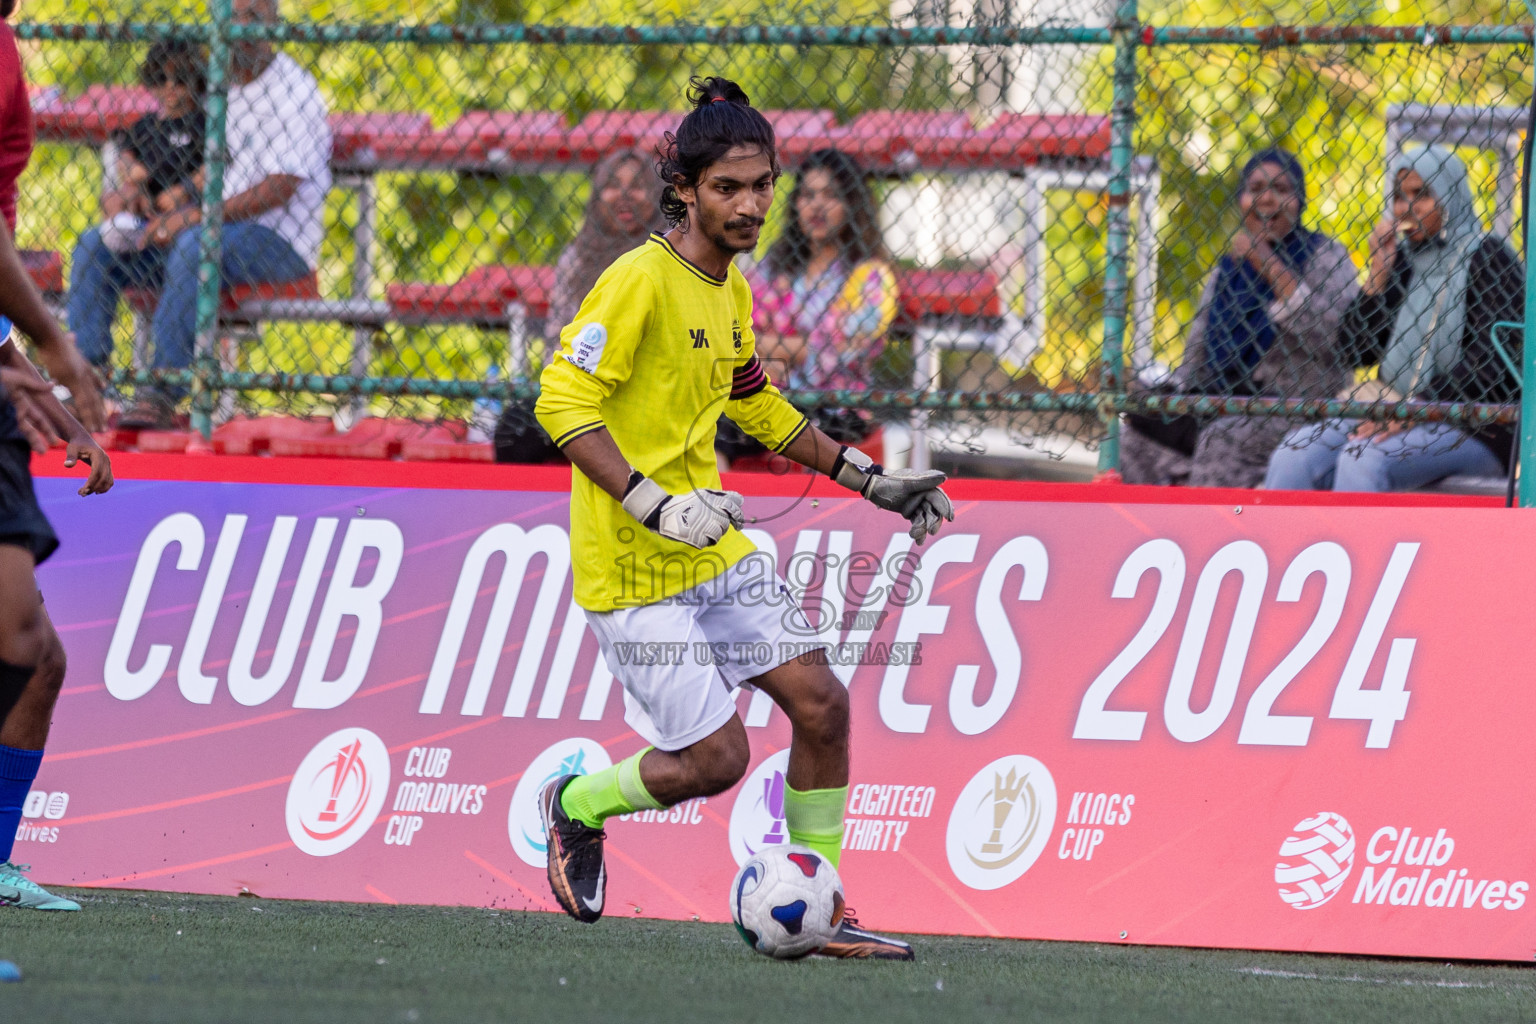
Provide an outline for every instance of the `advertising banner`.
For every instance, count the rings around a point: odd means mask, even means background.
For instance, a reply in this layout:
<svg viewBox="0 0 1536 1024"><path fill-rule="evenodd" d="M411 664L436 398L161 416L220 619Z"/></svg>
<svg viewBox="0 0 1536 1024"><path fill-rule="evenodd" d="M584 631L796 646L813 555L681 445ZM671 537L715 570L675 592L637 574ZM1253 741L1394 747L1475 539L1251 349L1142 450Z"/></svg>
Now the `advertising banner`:
<svg viewBox="0 0 1536 1024"><path fill-rule="evenodd" d="M1536 952L1535 718L1529 649L1536 606L1536 522L1529 511L1454 507L1240 505L1032 500L1003 485L955 483L956 521L915 549L899 520L821 479L743 477L750 536L799 601L851 697L855 738L842 877L865 925L897 931L1529 961ZM71 662L46 760L22 821L16 855L44 882L300 898L475 905L551 911L534 794L554 774L596 771L644 746L625 721L623 695L572 597L565 470L334 470L312 462L296 484L269 460L243 482L125 479L106 498L78 499L71 479L40 478L39 493L66 543L38 576ZM754 748L747 778L727 793L608 823L608 914L725 921L729 881L742 858L786 839L781 805L790 729L765 696L747 690L737 700ZM718 643L679 650L641 638L618 659L752 659L767 667L797 653Z"/></svg>

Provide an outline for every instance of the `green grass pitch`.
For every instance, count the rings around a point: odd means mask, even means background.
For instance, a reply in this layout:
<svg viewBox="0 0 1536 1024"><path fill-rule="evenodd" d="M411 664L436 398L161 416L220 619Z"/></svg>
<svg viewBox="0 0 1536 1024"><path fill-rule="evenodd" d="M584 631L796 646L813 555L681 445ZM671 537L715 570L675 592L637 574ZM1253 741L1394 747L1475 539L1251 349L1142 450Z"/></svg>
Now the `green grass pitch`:
<svg viewBox="0 0 1536 1024"><path fill-rule="evenodd" d="M1309 1022L1536 1021L1536 974L1521 966L916 936L917 964L808 961L783 965L751 954L729 926L616 918L588 927L555 915L482 909L299 902L139 892L71 891L85 905L82 914L49 914L0 909L0 960L14 960L24 976L20 983L0 984L0 1020L11 1022L301 1022L650 1021L771 1022L792 1021L925 1022L1014 1021L1242 1021Z"/></svg>

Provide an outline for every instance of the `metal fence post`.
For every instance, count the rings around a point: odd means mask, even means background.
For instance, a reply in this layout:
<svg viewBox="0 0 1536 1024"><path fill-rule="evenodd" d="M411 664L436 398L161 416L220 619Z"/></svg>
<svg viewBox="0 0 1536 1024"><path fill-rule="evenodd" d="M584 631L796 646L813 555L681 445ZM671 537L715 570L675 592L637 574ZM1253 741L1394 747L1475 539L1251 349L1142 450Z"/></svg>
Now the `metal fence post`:
<svg viewBox="0 0 1536 1024"><path fill-rule="evenodd" d="M224 179L227 161L226 122L231 51L229 31L233 21L232 0L211 0L206 102L205 180L202 197L202 224L200 236L194 358L192 369L192 427L207 439L212 433L212 414L217 404L217 377L220 371L217 355Z"/></svg>
<svg viewBox="0 0 1536 1024"><path fill-rule="evenodd" d="M1124 346L1127 323L1131 177L1134 148L1135 112L1137 85L1136 50L1139 40L1137 0L1118 0L1112 34L1114 51L1104 299L1103 338L1099 378L1100 410L1105 432L1097 455L1100 472L1119 468L1119 424L1116 402L1124 393Z"/></svg>
<svg viewBox="0 0 1536 1024"><path fill-rule="evenodd" d="M1521 406L1517 442L1519 446L1518 495L1520 507L1536 507L1536 262L1528 245L1523 253L1525 264L1525 305L1522 347L1523 376L1521 394ZM1527 167L1527 174L1524 216L1528 219L1536 205L1536 173Z"/></svg>

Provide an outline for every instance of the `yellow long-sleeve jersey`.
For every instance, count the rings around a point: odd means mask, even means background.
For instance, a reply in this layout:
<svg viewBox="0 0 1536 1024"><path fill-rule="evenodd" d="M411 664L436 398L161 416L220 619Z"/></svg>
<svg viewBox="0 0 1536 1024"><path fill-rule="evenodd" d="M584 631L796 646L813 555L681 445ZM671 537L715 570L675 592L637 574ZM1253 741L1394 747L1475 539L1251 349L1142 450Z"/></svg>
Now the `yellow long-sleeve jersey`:
<svg viewBox="0 0 1536 1024"><path fill-rule="evenodd" d="M717 421L722 412L773 450L781 451L807 428L807 419L786 401L767 376L755 354L750 286L733 264L724 279L715 278L682 257L659 233L609 266L586 297L573 322L562 330L560 351L542 373L537 418L561 447L586 433L606 427L630 464L672 494L722 486L714 451ZM584 609L603 611L654 603L713 578L755 549L743 534L731 528L715 547L700 550L659 536L633 519L618 503L577 469L572 474L571 541L575 599Z"/></svg>

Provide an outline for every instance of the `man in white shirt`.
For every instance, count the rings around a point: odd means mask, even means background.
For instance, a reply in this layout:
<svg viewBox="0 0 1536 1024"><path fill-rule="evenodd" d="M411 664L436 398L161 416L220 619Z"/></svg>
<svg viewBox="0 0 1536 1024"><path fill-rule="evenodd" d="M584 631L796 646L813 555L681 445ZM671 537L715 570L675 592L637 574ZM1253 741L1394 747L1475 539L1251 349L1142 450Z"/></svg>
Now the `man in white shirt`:
<svg viewBox="0 0 1536 1024"><path fill-rule="evenodd" d="M267 42L245 40L233 43L226 123L227 153L221 279L223 286L298 280L315 272L323 229L322 208L330 183L331 136L326 107L313 76ZM84 233L76 247L71 278L70 324L83 354L102 365L111 353L110 329L118 297L125 286L157 286L162 289L152 322L155 369L186 369L194 357L201 207L195 204L157 217L145 225L140 250L121 255L108 251L96 229ZM123 426L163 426L170 422L174 393L142 388L137 405L122 418ZM278 0L233 0L235 18L240 22L267 23L278 21Z"/></svg>

